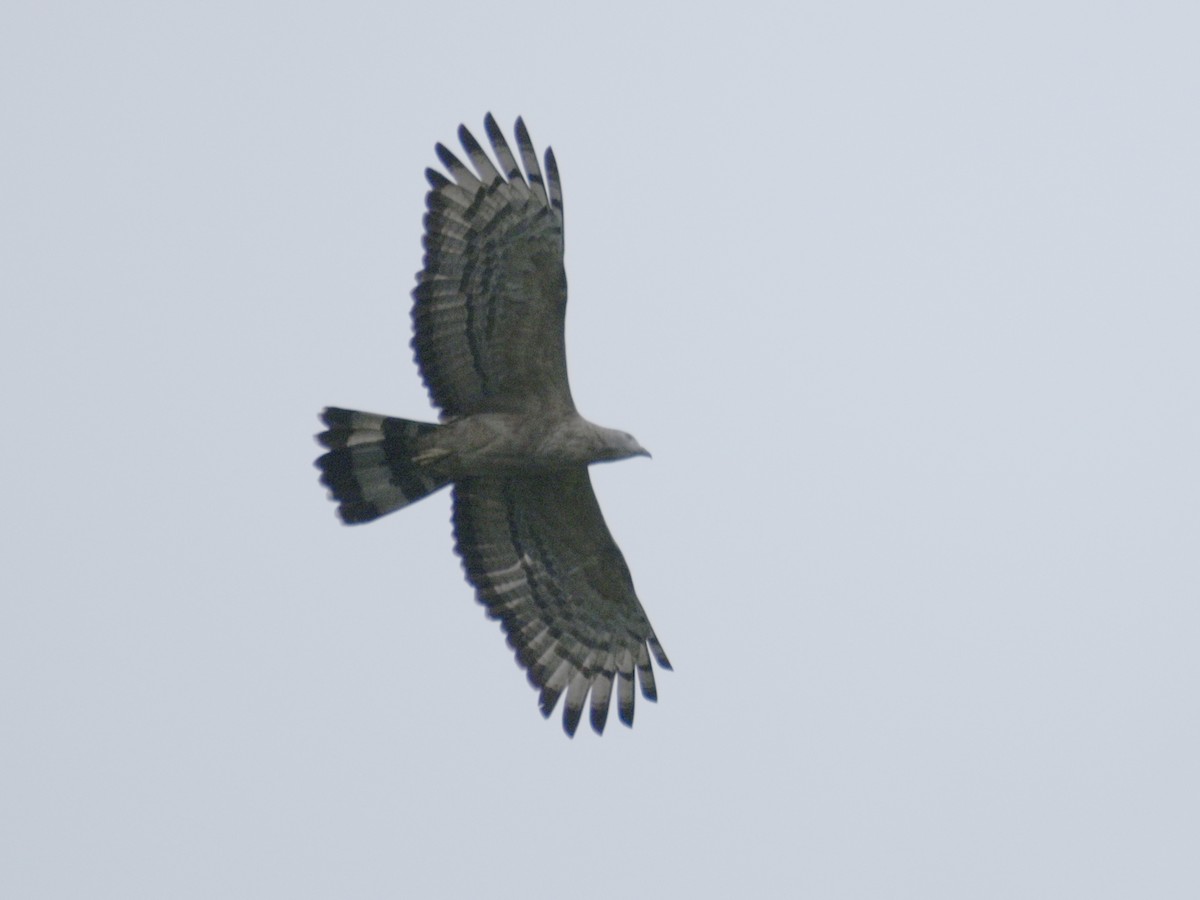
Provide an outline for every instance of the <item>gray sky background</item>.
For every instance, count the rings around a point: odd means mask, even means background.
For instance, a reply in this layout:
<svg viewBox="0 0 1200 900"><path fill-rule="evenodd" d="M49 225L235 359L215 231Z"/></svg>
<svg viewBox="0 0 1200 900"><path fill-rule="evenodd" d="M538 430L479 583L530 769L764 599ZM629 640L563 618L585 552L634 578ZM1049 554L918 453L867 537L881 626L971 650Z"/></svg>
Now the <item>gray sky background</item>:
<svg viewBox="0 0 1200 900"><path fill-rule="evenodd" d="M1043 3L992 3L566 4L12 3L0 11L0 365L7 421L0 537L0 897L21 898L619 897L1020 898L1200 897L1200 476L1200 13L1194 3ZM639 703L635 728L567 738L544 720L497 627L474 601L452 550L447 493L363 529L340 526L313 470L317 410L328 403L421 418L432 415L410 356L409 293L419 263L424 169L462 121L478 132L489 109L509 128L518 113L558 156L565 186L571 377L577 403L590 419L634 433L655 457L593 470L602 506L676 672L661 675L659 704Z"/></svg>

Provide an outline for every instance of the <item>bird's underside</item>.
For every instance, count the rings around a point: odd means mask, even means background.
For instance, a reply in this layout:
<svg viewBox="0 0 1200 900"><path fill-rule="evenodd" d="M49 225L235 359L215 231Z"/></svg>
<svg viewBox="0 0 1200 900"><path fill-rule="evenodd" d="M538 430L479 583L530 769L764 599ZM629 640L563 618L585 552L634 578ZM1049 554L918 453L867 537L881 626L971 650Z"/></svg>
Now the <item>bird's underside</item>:
<svg viewBox="0 0 1200 900"><path fill-rule="evenodd" d="M577 415L568 386L563 333L566 298L561 187L553 154L547 149L545 179L524 124L517 119L517 146L523 170L490 114L484 123L495 157L495 164L464 126L458 132L472 170L439 143L436 151L451 178L429 169L424 264L413 294L414 351L424 381L443 416L440 425L334 408L324 410L325 431L317 438L329 450L316 461L346 523L368 522L452 484L455 543L468 579L489 616L500 621L519 662L540 694L540 709L548 717L564 693L563 728L573 736L586 704L594 730L602 733L614 690L620 721L633 724L635 680L648 700L657 698L650 653L662 669L671 667L637 598L627 566L606 526L590 482L588 464L647 454L629 434L593 425Z"/></svg>

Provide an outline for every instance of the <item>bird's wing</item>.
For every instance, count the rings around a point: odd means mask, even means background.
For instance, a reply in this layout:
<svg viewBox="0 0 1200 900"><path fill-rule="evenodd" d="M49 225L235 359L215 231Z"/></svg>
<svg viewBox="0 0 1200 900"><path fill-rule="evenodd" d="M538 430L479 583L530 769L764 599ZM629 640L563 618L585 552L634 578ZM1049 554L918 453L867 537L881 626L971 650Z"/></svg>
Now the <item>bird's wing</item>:
<svg viewBox="0 0 1200 900"><path fill-rule="evenodd" d="M590 723L599 734L604 730L615 680L619 719L628 726L633 722L635 670L645 698L656 700L656 688L648 649L665 670L671 667L637 598L627 566L604 521L585 466L548 474L464 479L454 487L454 525L457 548L468 577L490 617L500 620L518 660L540 693L540 710L548 718L564 691L563 727L573 736L590 693Z"/></svg>
<svg viewBox="0 0 1200 900"><path fill-rule="evenodd" d="M565 360L564 323L567 290L563 259L563 211L561 187L553 152L545 151L545 182L530 137L521 119L516 120L516 140L524 173L490 113L484 122L498 167L463 125L458 133L473 171L440 143L435 150L452 178L429 168L424 265L413 293L414 351L430 395L445 418L481 412L556 412L573 410Z"/></svg>

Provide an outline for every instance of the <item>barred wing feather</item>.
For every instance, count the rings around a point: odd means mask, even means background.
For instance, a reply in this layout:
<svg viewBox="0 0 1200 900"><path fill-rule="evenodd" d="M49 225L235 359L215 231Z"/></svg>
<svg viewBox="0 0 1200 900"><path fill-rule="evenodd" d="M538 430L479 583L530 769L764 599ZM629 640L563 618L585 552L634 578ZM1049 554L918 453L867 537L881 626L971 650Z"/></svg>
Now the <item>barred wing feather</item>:
<svg viewBox="0 0 1200 900"><path fill-rule="evenodd" d="M540 694L540 710L548 718L564 691L563 728L573 736L590 694L590 721L595 732L603 733L615 682L619 719L628 726L633 722L635 672L645 698L657 699L650 651L663 669L671 667L637 598L627 566L604 521L585 467L550 477L536 475L502 478L473 478L460 481L454 487L454 525L457 548L468 577L489 615L500 620L519 662Z"/></svg>
<svg viewBox="0 0 1200 900"><path fill-rule="evenodd" d="M473 170L440 143L435 150L451 178L431 169L426 172L431 188L427 196L424 266L413 293L414 353L428 390L445 418L481 412L549 412L574 410L566 371L564 325L567 291L563 257L562 189L552 151L546 150L547 189L528 132L519 118L515 129L523 170L490 114L484 124L500 169L464 126L458 135Z"/></svg>

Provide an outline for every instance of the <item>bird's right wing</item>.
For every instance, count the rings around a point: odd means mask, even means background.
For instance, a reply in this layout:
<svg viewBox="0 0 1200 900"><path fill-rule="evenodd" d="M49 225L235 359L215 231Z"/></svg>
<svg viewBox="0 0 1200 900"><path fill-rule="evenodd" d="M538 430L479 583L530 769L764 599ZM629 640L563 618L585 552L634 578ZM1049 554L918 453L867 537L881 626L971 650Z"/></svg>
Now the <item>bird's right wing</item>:
<svg viewBox="0 0 1200 900"><path fill-rule="evenodd" d="M429 168L424 265L413 293L414 351L434 403L449 417L482 412L552 412L573 410L565 361L564 324L567 290L563 259L563 211L561 187L553 152L546 150L546 185L528 132L520 118L515 125L523 172L491 114L484 121L499 169L464 125L458 133L474 172L440 143L435 150L452 178Z"/></svg>

